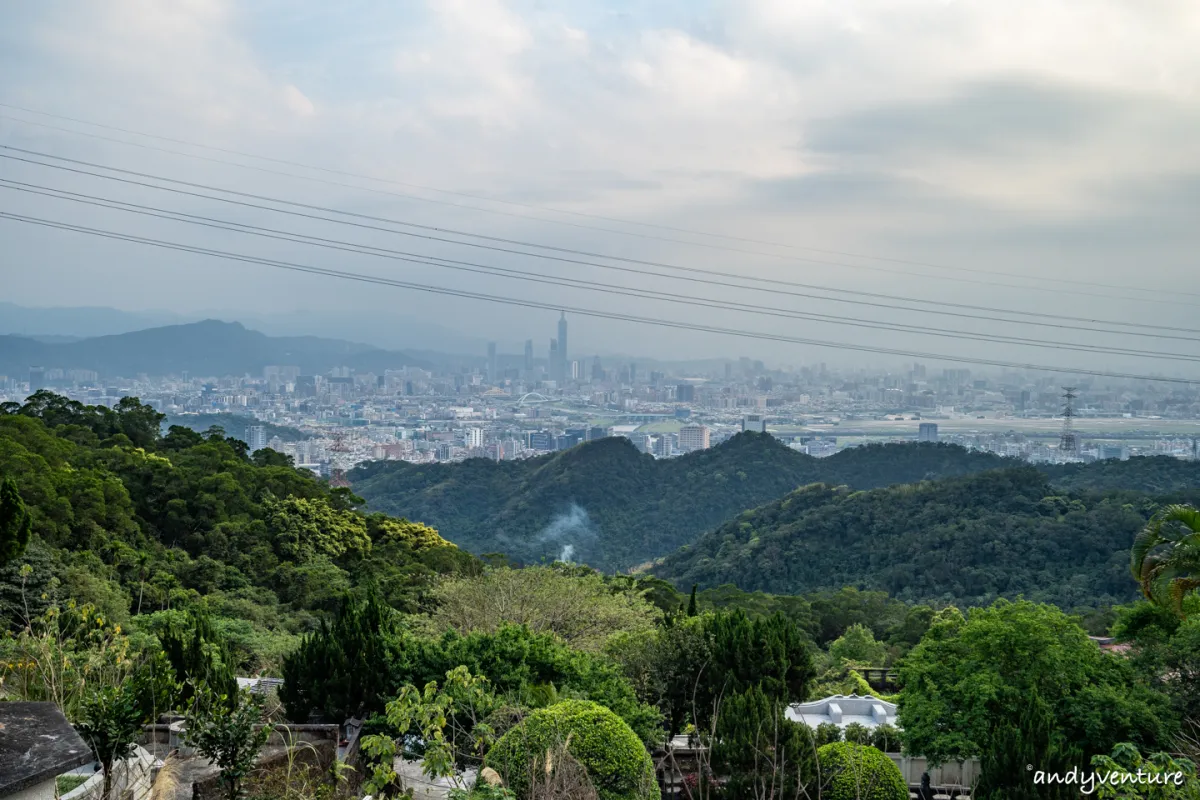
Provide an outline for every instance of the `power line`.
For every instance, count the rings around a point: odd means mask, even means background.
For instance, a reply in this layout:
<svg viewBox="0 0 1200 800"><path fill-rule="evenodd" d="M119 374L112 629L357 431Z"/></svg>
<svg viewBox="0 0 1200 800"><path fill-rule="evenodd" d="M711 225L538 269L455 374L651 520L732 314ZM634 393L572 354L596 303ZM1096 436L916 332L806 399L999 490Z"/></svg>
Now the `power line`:
<svg viewBox="0 0 1200 800"><path fill-rule="evenodd" d="M943 311L943 307L1038 318L1187 333L1200 333L1192 329L1086 318L945 302L757 277L651 261L598 254L577 250L530 243L347 211L159 176L0 144L0 149L10 150L159 181L354 218L498 242L668 269L691 273L862 297L935 305L936 309L902 309L953 316L972 316ZM176 189L57 164L50 164L0 152L1 158L122 183L253 208L450 244L613 270L632 271L614 265L501 247L349 222L214 196ZM734 285L745 290L810 297L804 294L752 286ZM659 273L658 277L702 283L715 282L683 275L666 276ZM852 302L841 298L819 297L824 300L836 302ZM882 307L899 308L890 304ZM855 302L866 305L880 304Z"/></svg>
<svg viewBox="0 0 1200 800"><path fill-rule="evenodd" d="M105 208L244 234L407 262L528 281L645 299L656 299L679 304L738 311L757 315L807 320L853 327L903 332L942 337L1103 354L1134 356L1193 362L1200 361L1200 356L1072 343L1053 343L1020 337L931 328L919 326L821 314L643 289L634 290L628 287L449 259L302 234L103 198L55 189L38 191L46 187L29 188L28 184L0 179L0 187Z"/></svg>
<svg viewBox="0 0 1200 800"><path fill-rule="evenodd" d="M327 173L510 205L696 235L845 257L866 259L959 272L1044 281L1078 286L1106 288L1155 294L1183 295L1200 297L1200 293L1158 290L1141 287L1040 276L1036 278L1008 272L941 265L928 262L808 247L700 231L561 209L556 209L381 178L259 155L111 126L0 103L0 106L138 136ZM530 219L608 233L756 256L908 276L1034 291L1063 293L1069 290L1038 286L1024 286L910 272L906 273L868 265L829 261L697 242L531 216L333 181L157 147L0 114L1 119L168 154L329 185L524 219ZM1084 293L1090 296L1113 299L1111 295ZM1147 298L1116 298L1155 302Z"/></svg>
<svg viewBox="0 0 1200 800"><path fill-rule="evenodd" d="M519 298L502 297L446 287L424 284L251 256L48 220L43 220L0 210L0 218L56 229L183 252L187 252L246 263L258 264L285 270L444 295L597 318L625 321L678 329L720 334L760 340L915 358L1065 374L1195 385L1200 385L1200 380L1098 370L1059 367L991 359L975 358L811 339L653 318L615 312L607 312Z"/></svg>

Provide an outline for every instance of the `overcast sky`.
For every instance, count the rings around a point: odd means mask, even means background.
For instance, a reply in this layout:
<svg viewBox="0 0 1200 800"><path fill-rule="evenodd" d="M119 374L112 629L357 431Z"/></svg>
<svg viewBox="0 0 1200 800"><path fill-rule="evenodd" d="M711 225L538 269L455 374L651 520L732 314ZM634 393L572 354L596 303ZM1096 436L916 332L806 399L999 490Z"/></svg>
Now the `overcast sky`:
<svg viewBox="0 0 1200 800"><path fill-rule="evenodd" d="M1200 4L1192 0L829 0L443 0L411 1L44 0L0 4L0 102L140 132L377 178L371 180L230 155L0 107L0 144L277 198L473 233L748 276L997 308L1200 329L1195 311L1200 289ZM509 346L528 337L544 352L558 314L178 254L0 220L0 299L27 305L94 305L253 317L303 312L315 332L331 333L318 322L347 317L428 324ZM262 239L0 189L1 210L241 253L540 302L812 339L1040 363L1200 375L1196 365L874 330L536 284ZM289 217L0 159L3 178L346 241L654 291L844 317L1162 352L1200 353L1195 343L989 322L722 287L500 253ZM897 358L572 317L573 356L597 351L683 357L751 355L782 363L897 363ZM195 155L190 157L64 132L56 127Z"/></svg>

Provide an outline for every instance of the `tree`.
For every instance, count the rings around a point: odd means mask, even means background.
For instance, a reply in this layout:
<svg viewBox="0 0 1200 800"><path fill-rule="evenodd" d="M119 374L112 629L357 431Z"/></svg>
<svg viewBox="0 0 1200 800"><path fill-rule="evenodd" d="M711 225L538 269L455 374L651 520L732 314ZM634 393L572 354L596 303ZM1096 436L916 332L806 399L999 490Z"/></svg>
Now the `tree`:
<svg viewBox="0 0 1200 800"><path fill-rule="evenodd" d="M403 647L397 615L371 592L364 599L344 598L341 608L331 624L323 619L319 630L305 637L295 651L284 658L282 668L283 686L280 690L280 698L290 720L304 723L313 712L339 722L358 713L375 713L383 710L385 701L405 682L397 674L397 664Z"/></svg>
<svg viewBox="0 0 1200 800"><path fill-rule="evenodd" d="M697 584L693 584L691 590L687 611L687 617L696 617L698 612L696 595L697 589Z"/></svg>
<svg viewBox="0 0 1200 800"><path fill-rule="evenodd" d="M1191 760L1177 758L1168 753L1156 753L1143 757L1136 747L1129 743L1120 743L1114 747L1111 755L1096 755L1091 762L1094 772L1107 778L1098 788L1096 795L1101 800L1197 800L1200 796L1200 781L1197 777L1195 764Z"/></svg>
<svg viewBox="0 0 1200 800"><path fill-rule="evenodd" d="M237 692L233 696L217 695L206 689L187 719L185 742L220 768L220 782L228 800L238 800L242 792L242 782L253 766L260 750L272 734L272 727L262 724L263 716L261 702L248 692Z"/></svg>
<svg viewBox="0 0 1200 800"><path fill-rule="evenodd" d="M133 679L127 678L121 684L97 687L84 699L77 728L81 736L91 747L103 770L103 799L111 796L115 764L133 754L144 720Z"/></svg>
<svg viewBox="0 0 1200 800"><path fill-rule="evenodd" d="M726 697L721 703L711 741L713 770L724 778L721 795L733 798L771 798L775 800L797 800L808 796L806 790L812 786L816 776L816 744L813 733L807 726L789 721L785 715L786 705L757 688Z"/></svg>
<svg viewBox="0 0 1200 800"><path fill-rule="evenodd" d="M29 541L32 531L32 517L25 505L14 481L6 475L0 482L0 567L17 558L23 553Z"/></svg>
<svg viewBox="0 0 1200 800"><path fill-rule="evenodd" d="M1167 742L1172 732L1172 719L1163 697L1140 685L1127 661L1101 651L1075 622L1053 606L999 600L990 607L973 609L967 619L952 608L939 613L920 644L900 664L899 718L906 752L927 757L934 764L977 757L982 760L984 782L997 798L1035 797L1020 759L1037 755L1041 764L1065 763L1109 751L1118 741L1133 741L1145 747Z"/></svg>
<svg viewBox="0 0 1200 800"><path fill-rule="evenodd" d="M182 709L196 701L220 695L235 701L238 695L238 687L234 671L233 657L227 641L220 635L207 614L190 610L182 620L172 620L159 636L162 649L174 672L175 680L180 688L177 699Z"/></svg>
<svg viewBox="0 0 1200 800"><path fill-rule="evenodd" d="M768 697L785 702L797 702L805 700L814 675L809 641L795 623L780 613L751 620L740 608L732 611L708 615L702 619L710 653L709 663L696 666L702 669L698 683L696 715L697 727L704 727L723 696L745 692L752 688L760 688Z"/></svg>
<svg viewBox="0 0 1200 800"><path fill-rule="evenodd" d="M868 666L881 666L886 662L888 649L886 644L876 641L870 629L859 623L855 623L843 635L830 644L829 651L831 656L844 662Z"/></svg>
<svg viewBox="0 0 1200 800"><path fill-rule="evenodd" d="M1137 536L1131 550L1130 567L1146 598L1182 615L1184 596L1200 586L1200 510L1188 505L1170 505L1158 512Z"/></svg>
<svg viewBox="0 0 1200 800"><path fill-rule="evenodd" d="M481 577L452 579L443 582L433 594L439 605L434 615L435 622L462 632L478 631L491 632L506 624L527 625L533 632L551 632L573 647L584 651L599 652L611 636L620 631L649 630L661 615L657 608L636 595L611 591L600 575L594 573L572 576L552 567L536 566L523 569L491 569Z"/></svg>

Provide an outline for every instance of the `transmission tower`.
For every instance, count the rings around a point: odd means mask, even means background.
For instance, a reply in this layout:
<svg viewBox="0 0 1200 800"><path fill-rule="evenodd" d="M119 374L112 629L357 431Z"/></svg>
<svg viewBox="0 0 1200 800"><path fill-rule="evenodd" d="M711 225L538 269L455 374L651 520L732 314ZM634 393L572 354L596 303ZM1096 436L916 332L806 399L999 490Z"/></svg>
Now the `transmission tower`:
<svg viewBox="0 0 1200 800"><path fill-rule="evenodd" d="M346 435L343 431L339 430L333 434L333 443L330 448L331 456L331 474L329 483L332 488L350 488L350 483L346 476L344 456L350 449L346 442Z"/></svg>
<svg viewBox="0 0 1200 800"><path fill-rule="evenodd" d="M1074 458L1078 456L1079 448L1078 438L1073 426L1073 420L1076 415L1073 402L1077 397L1075 393L1077 387L1063 387L1063 396L1065 403L1063 413L1063 426L1060 440L1059 451L1060 456L1066 458Z"/></svg>

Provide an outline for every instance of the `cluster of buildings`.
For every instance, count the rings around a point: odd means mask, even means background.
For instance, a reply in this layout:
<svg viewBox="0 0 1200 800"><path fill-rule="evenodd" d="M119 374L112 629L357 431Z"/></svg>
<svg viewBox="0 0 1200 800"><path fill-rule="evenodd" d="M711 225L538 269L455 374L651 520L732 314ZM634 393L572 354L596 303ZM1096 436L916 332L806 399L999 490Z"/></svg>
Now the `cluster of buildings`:
<svg viewBox="0 0 1200 800"><path fill-rule="evenodd" d="M297 463L325 473L373 460L452 461L475 457L504 460L552 452L605 436L624 436L653 457L667 458L713 447L744 429L770 433L798 451L824 457L844 448L875 441L942 441L1034 461L1088 460L1160 453L1194 459L1200 428L1200 392L1193 386L1101 379L1074 388L1071 412L1064 421L1063 378L1012 371L983 375L964 368L933 369L918 363L899 370L837 368L823 363L776 369L749 358L686 363L576 358L569 348L568 320L562 315L545 357L536 357L532 340L517 354L500 353L493 342L481 356L448 356L432 368L401 367L376 373L337 367L323 374L305 374L295 365L270 365L254 376L108 376L64 366L31 368L25 377L0 376L0 400L18 400L44 387L88 403L112 405L124 396L136 396L174 418L223 412L254 418L245 436L252 450L268 447L291 455ZM1064 449L1064 427L1073 429L1069 448Z"/></svg>

